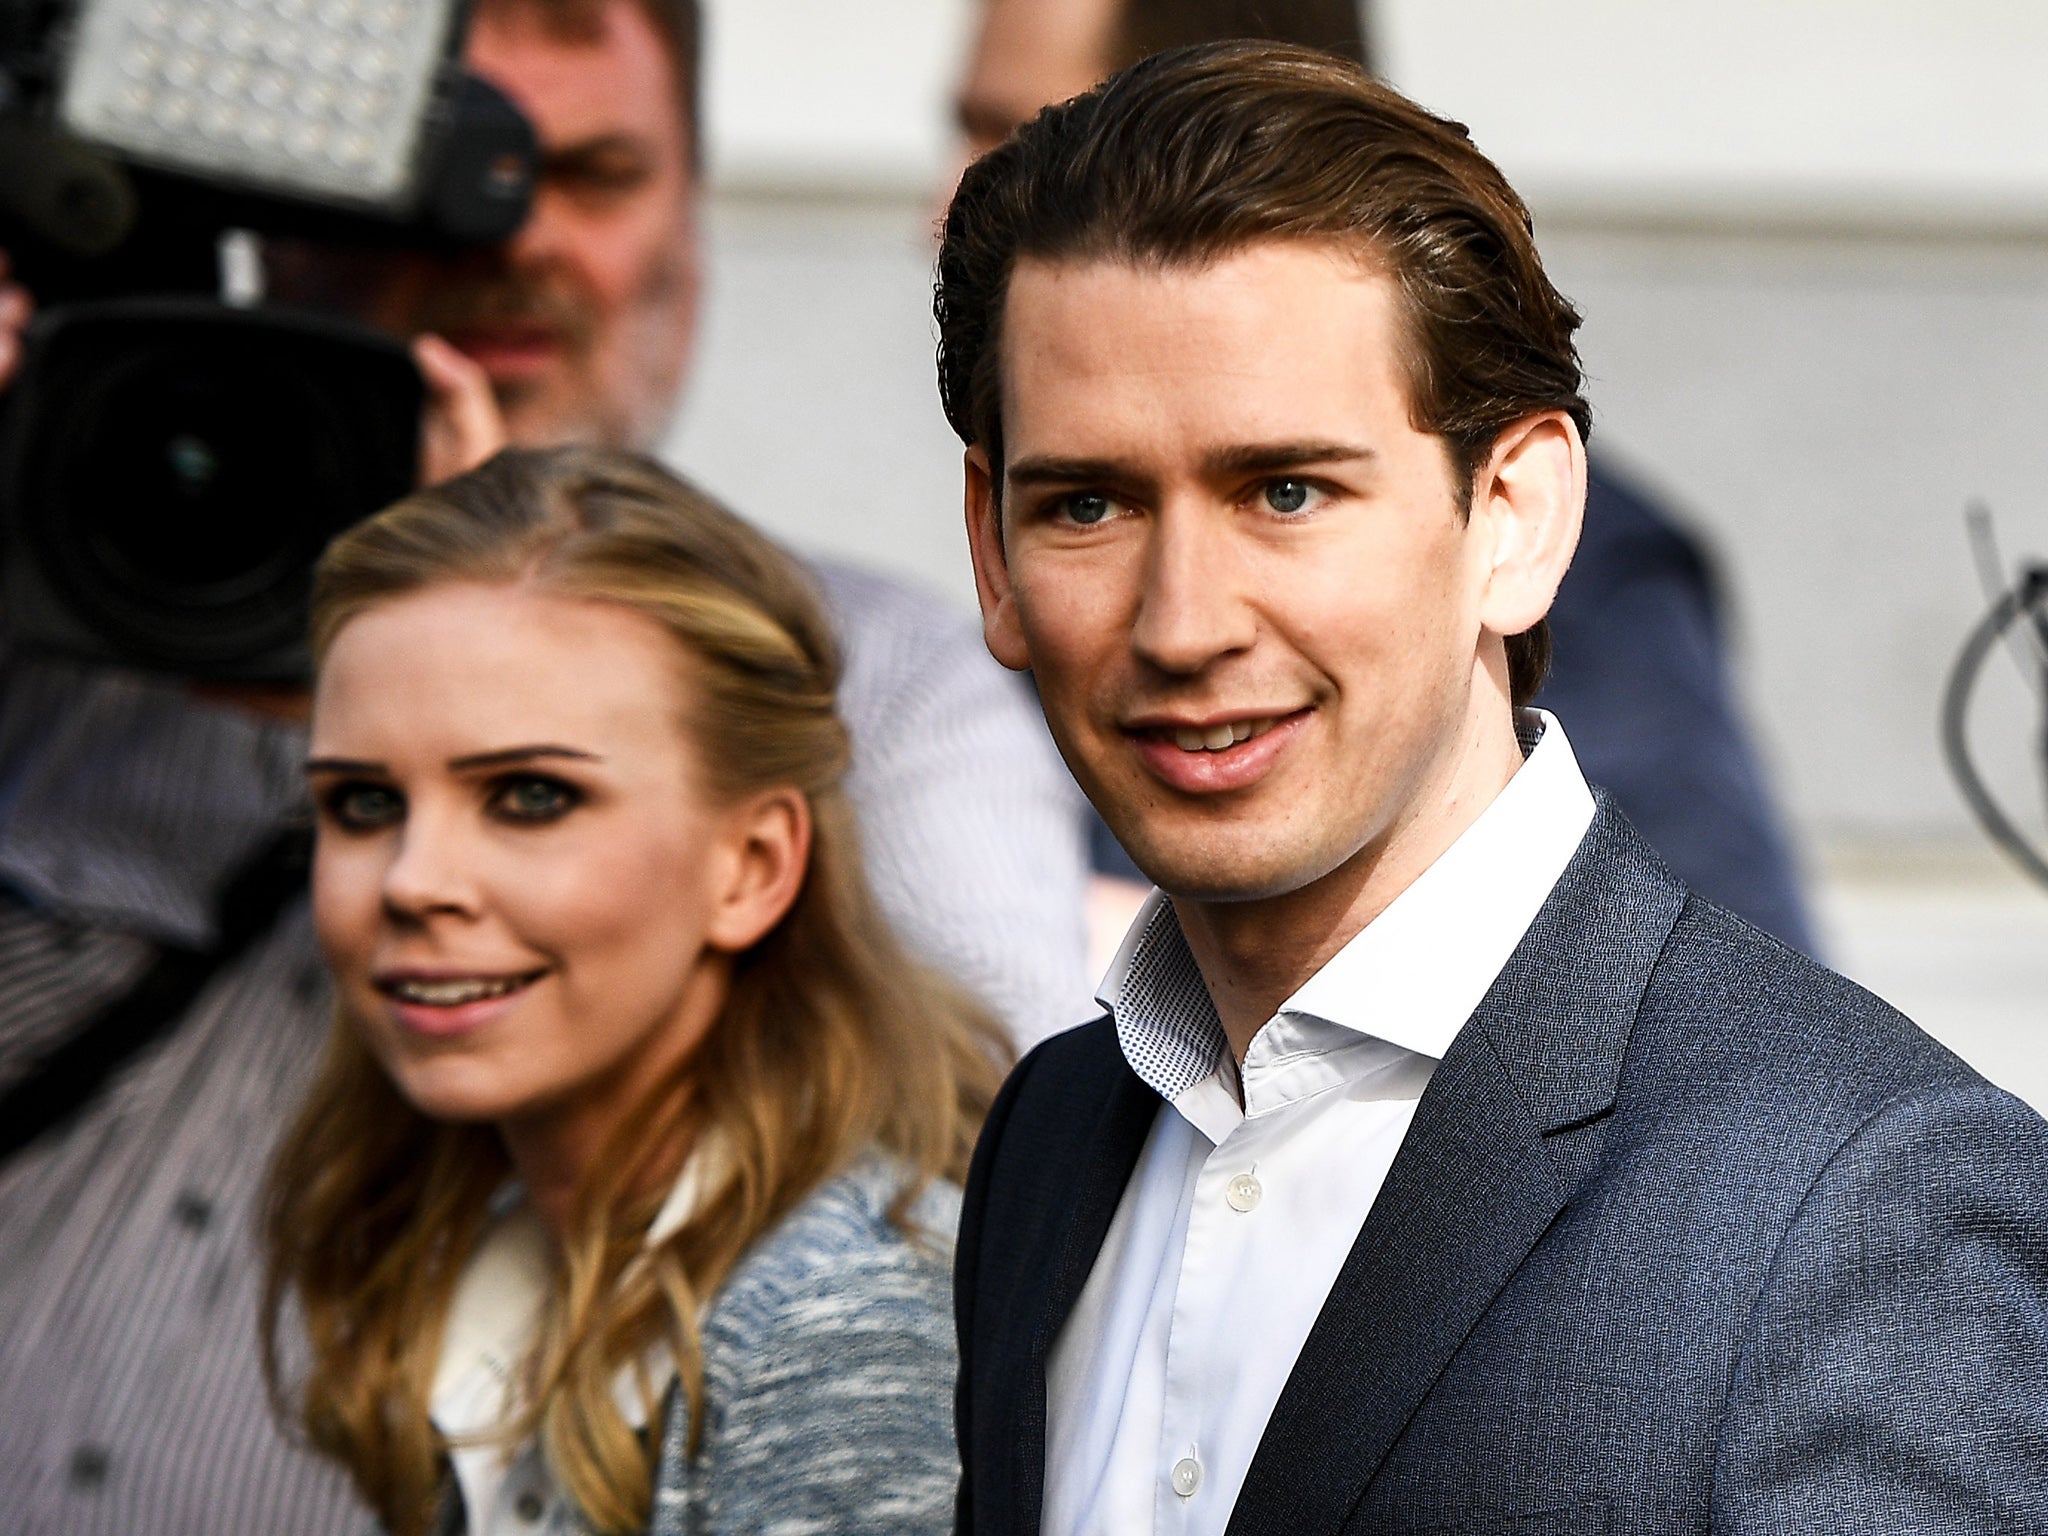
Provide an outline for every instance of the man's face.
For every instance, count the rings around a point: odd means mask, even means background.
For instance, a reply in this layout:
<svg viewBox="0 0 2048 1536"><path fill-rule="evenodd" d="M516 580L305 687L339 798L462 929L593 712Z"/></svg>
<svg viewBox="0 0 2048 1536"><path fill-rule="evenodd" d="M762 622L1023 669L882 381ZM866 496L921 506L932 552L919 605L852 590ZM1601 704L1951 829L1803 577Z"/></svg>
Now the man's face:
<svg viewBox="0 0 2048 1536"><path fill-rule="evenodd" d="M699 285L690 146L672 58L647 17L632 0L608 0L587 31L566 33L520 3L486 5L474 17L465 62L508 94L532 120L543 150L543 169L530 219L509 244L453 258L410 256L375 262L346 283L361 290L348 298L371 322L400 335L439 333L480 364L488 375L515 443L583 442L650 448L667 423L689 357Z"/></svg>
<svg viewBox="0 0 2048 1536"><path fill-rule="evenodd" d="M1020 262L1003 313L1004 473L999 514L981 449L969 453L969 519L991 647L1004 663L1033 670L1055 738L1088 795L1145 872L1174 895L1217 901L1289 894L1381 850L1461 795L1490 708L1499 710L1500 639L1484 630L1492 534L1464 517L1444 443L1410 423L1394 285L1350 253L1319 244L1271 241L1200 267L1137 267L1109 261Z"/></svg>
<svg viewBox="0 0 2048 1536"><path fill-rule="evenodd" d="M957 99L956 111L969 159L986 152L1044 107L1087 91L1108 74L1112 35L1119 13L1119 0L986 0L981 9L979 31Z"/></svg>

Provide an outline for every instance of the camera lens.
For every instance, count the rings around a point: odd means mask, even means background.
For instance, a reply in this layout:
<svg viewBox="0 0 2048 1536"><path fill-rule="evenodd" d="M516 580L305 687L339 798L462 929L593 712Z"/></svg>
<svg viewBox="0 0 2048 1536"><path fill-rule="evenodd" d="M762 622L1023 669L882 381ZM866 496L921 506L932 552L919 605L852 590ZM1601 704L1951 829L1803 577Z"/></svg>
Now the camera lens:
<svg viewBox="0 0 2048 1536"><path fill-rule="evenodd" d="M212 356L182 349L143 352L97 379L54 466L65 499L45 524L52 574L95 621L172 658L199 659L278 644L297 623L306 572L326 537L345 522L348 473L336 454L346 429L306 373L236 346Z"/></svg>
<svg viewBox="0 0 2048 1536"><path fill-rule="evenodd" d="M152 361L110 387L100 423L105 438L126 450L121 457L81 463L76 481L83 504L101 509L90 537L97 563L124 585L162 600L227 601L259 589L302 541L306 520L278 504L293 448L318 450L327 434L320 430L321 400L290 374L229 380L216 369L182 359ZM293 486L299 496L319 487Z"/></svg>
<svg viewBox="0 0 2048 1536"><path fill-rule="evenodd" d="M217 312L110 319L103 325L76 325L52 372L50 398L63 401L62 430L43 435L32 451L24 531L53 590L72 614L119 653L148 666L200 675L243 674L259 660L300 652L311 566L331 536L410 487L409 448L419 385L400 351L321 331Z"/></svg>

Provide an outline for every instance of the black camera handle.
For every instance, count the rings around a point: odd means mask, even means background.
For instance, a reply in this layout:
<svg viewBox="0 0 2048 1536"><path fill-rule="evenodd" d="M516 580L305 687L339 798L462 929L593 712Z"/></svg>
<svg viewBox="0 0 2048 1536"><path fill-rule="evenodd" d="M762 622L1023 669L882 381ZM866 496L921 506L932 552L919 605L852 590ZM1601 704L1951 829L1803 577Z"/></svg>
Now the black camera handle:
<svg viewBox="0 0 2048 1536"><path fill-rule="evenodd" d="M306 882L311 837L303 827L294 827L278 835L233 877L220 897L218 935L204 947L165 946L134 985L47 1053L24 1078L0 1095L0 1162L76 1117L129 1062L162 1036L182 1017L206 986L268 932Z"/></svg>

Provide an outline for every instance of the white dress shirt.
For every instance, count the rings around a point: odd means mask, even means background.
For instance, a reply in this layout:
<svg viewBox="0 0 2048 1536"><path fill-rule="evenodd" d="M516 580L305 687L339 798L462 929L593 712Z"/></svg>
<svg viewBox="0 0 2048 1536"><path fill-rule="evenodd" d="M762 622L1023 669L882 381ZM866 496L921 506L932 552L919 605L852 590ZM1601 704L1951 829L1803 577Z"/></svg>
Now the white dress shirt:
<svg viewBox="0 0 2048 1536"><path fill-rule="evenodd" d="M1563 732L1550 716L1527 711L1517 720L1527 760L1490 806L1442 856L1289 998L1254 1038L1239 1070L1169 901L1156 892L1139 914L1100 992L1130 1066L1164 1100L1088 1280L1050 1355L1044 1536L1206 1536L1223 1532L1270 1415L1397 1153L1429 1077L1518 944L1588 830L1595 805Z"/></svg>

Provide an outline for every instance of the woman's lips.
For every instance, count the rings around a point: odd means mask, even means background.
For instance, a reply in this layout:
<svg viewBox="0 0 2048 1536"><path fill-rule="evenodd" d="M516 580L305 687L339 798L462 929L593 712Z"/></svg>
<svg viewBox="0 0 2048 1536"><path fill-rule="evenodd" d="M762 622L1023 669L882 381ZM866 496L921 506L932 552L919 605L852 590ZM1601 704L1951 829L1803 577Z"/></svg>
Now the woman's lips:
<svg viewBox="0 0 2048 1536"><path fill-rule="evenodd" d="M1149 725L1129 731L1146 769L1170 787L1191 794L1221 793L1246 788L1265 776L1304 728L1313 710L1306 708L1282 715L1247 715L1201 725L1174 723Z"/></svg>
<svg viewBox="0 0 2048 1536"><path fill-rule="evenodd" d="M531 987L547 973L543 970L516 974L454 974L390 973L374 978L373 985L385 999L387 1012L406 1031L434 1038L447 1038L467 1034L499 1019L515 1007Z"/></svg>

